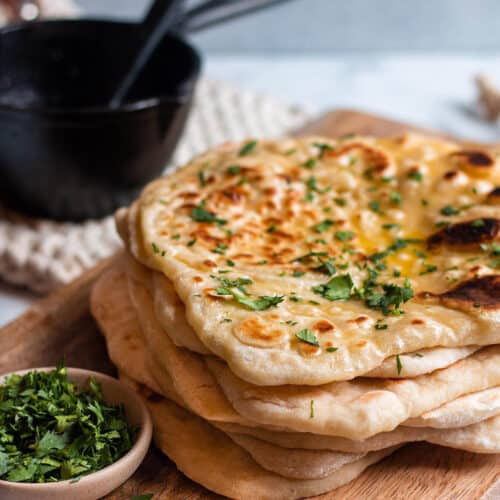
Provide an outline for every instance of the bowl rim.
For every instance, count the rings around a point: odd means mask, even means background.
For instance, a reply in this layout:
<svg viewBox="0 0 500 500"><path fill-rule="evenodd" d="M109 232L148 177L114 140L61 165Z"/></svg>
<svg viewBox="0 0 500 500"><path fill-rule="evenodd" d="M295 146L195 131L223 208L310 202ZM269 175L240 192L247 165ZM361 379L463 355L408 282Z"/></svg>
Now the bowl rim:
<svg viewBox="0 0 500 500"><path fill-rule="evenodd" d="M179 87L186 84L186 90L178 94L166 95L145 98L126 103L115 109L105 106L44 107L36 106L18 106L0 103L0 111L46 115L63 115L76 114L81 115L104 114L108 115L128 113L142 111L169 104L184 104L190 101L200 75L202 67L202 59L198 50L179 33L168 33L165 37L173 40L189 52L192 58L192 67L189 74L181 83ZM8 33L30 29L36 26L40 27L61 25L92 24L128 26L140 26L137 23L122 21L104 17L84 17L75 19L51 19L36 21L16 23L0 29L0 37Z"/></svg>
<svg viewBox="0 0 500 500"><path fill-rule="evenodd" d="M41 483L13 482L12 481L0 480L0 489L5 488L23 490L27 493L42 489L49 493L51 489L56 490L71 485L72 487L83 482L85 487L89 480L94 481L98 481L120 467L129 458L139 452L143 445L148 449L152 439L152 431L153 427L151 415L145 404L139 396L129 387L123 382L104 373L75 367L66 367L70 381L71 374L76 374L85 377L89 377L93 376L101 385L104 383L112 385L119 386L127 395L140 409L140 430L131 448L128 452L115 462L97 471L81 476L78 480L70 479L53 482ZM8 372L0 374L0 384L2 384L6 377L13 375L21 375L35 371L41 371L46 372L55 370L56 366L44 366Z"/></svg>

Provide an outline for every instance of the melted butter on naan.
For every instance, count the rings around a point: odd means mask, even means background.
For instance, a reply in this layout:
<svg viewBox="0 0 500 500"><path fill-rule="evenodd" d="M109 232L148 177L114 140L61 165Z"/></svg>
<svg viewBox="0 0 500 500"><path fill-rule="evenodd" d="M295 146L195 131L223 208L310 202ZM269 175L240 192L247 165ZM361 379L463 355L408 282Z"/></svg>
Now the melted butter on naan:
<svg viewBox="0 0 500 500"><path fill-rule="evenodd" d="M387 356L434 346L455 346L499 342L499 306L475 288L467 288L467 301L455 296L462 283L499 274L500 208L496 202L500 176L497 156L491 151L463 150L453 143L411 134L396 138L378 139L357 137L335 140L317 137L248 143L229 143L195 158L189 165L151 184L142 194L131 226L140 228L131 249L141 262L166 274L187 307L187 319L208 348L228 361L240 375L258 384L299 383L313 384L350 378L374 368ZM317 289L334 277L348 276L353 282L349 300L331 300ZM271 361L285 363L287 369L268 369ZM377 294L387 297L390 305L384 309ZM305 339L297 336L304 328L314 335ZM282 298L266 308L266 300L277 296ZM323 321L333 327L325 330L314 326ZM268 318L271 311L277 312L277 319ZM404 297L396 307L398 293ZM249 283L236 285L243 278ZM365 296L369 289L372 303Z"/></svg>

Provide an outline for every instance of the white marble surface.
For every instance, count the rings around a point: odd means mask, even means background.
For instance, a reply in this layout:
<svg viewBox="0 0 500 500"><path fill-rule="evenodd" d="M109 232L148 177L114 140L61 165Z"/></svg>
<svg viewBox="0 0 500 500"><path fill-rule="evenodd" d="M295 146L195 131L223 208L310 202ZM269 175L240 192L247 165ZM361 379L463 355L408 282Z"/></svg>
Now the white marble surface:
<svg viewBox="0 0 500 500"><path fill-rule="evenodd" d="M206 73L212 77L270 94L318 113L334 108L348 107L366 110L429 127L444 130L453 134L475 140L494 141L500 137L500 126L486 124L480 120L474 107L475 92L473 80L475 74L482 72L490 75L500 83L500 53L467 53L433 54L407 53L330 56L326 55L306 56L211 56L205 67ZM0 284L0 325L5 324L24 310L34 299L34 295Z"/></svg>

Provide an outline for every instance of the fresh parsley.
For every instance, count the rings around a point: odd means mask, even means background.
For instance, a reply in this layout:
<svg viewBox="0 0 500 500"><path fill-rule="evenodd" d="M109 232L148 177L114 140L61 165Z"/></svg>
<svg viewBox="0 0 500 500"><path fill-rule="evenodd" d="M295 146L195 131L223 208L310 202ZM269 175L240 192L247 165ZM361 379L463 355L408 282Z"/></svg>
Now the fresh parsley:
<svg viewBox="0 0 500 500"><path fill-rule="evenodd" d="M313 332L306 328L296 333L296 337L302 341L303 341L314 346L319 347L319 343L317 338Z"/></svg>
<svg viewBox="0 0 500 500"><path fill-rule="evenodd" d="M335 239L339 240L337 241L345 242L349 241L354 238L355 234L353 232L349 231L337 231L335 234Z"/></svg>
<svg viewBox="0 0 500 500"><path fill-rule="evenodd" d="M417 171L411 171L410 173L409 171L408 178L410 179L417 182L421 182L423 180L423 176L421 172Z"/></svg>
<svg viewBox="0 0 500 500"><path fill-rule="evenodd" d="M245 156L251 153L255 148L257 144L257 141L255 140L247 142L239 151L239 156Z"/></svg>
<svg viewBox="0 0 500 500"><path fill-rule="evenodd" d="M450 205L445 205L440 211L441 214L445 216L449 216L456 215L460 213L460 210L455 208L454 207Z"/></svg>
<svg viewBox="0 0 500 500"><path fill-rule="evenodd" d="M371 283L363 292L365 303L369 308L381 310L384 315L392 314L397 315L401 314L400 305L413 298L414 294L408 279L406 277L404 287L390 283L385 283L380 285Z"/></svg>
<svg viewBox="0 0 500 500"><path fill-rule="evenodd" d="M396 365L398 377L400 375L403 367L401 360L399 355L396 355Z"/></svg>
<svg viewBox="0 0 500 500"><path fill-rule="evenodd" d="M332 301L350 299L354 285L354 283L349 273L332 277L327 283L312 287L312 291L317 294L322 296L326 299Z"/></svg>
<svg viewBox="0 0 500 500"><path fill-rule="evenodd" d="M331 228L335 223L332 219L326 219L321 222L311 227L316 233L321 233L325 232Z"/></svg>
<svg viewBox="0 0 500 500"><path fill-rule="evenodd" d="M66 368L60 363L55 370L48 372L32 371L22 376L11 375L0 388L0 479L15 482L45 483L71 479L76 480L82 476L99 470L117 461L133 446L134 430L128 425L123 407L109 405L104 401L99 384L90 377L85 390L80 390L68 380Z"/></svg>
<svg viewBox="0 0 500 500"><path fill-rule="evenodd" d="M213 213L205 209L206 203L204 200L199 205L193 208L191 212L191 218L198 222L211 223L215 223L221 225L225 225L227 222L227 220L219 218Z"/></svg>

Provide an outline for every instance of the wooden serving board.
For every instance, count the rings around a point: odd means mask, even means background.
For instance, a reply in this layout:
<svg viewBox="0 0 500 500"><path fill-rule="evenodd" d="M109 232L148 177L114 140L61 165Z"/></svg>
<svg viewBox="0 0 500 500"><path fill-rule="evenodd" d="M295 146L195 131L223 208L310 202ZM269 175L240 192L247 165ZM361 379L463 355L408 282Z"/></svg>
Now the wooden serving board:
<svg viewBox="0 0 500 500"><path fill-rule="evenodd" d="M89 290L100 274L113 263L112 257L88 271L76 281L38 302L23 315L0 331L0 373L26 368L53 365L64 356L67 366L81 367L114 374L114 369L107 356L104 342L89 312ZM384 461L370 468L358 479L335 491L317 498L328 500L341 499L370 500L376 499L407 500L458 500L496 500L500 499L500 456L474 454L421 443L406 445ZM192 500L221 498L207 491L178 472L174 464L152 447L143 464L131 479L107 498L129 500L134 494L154 493L154 499ZM390 135L417 128L359 112L342 110L328 113L298 132L336 136L352 132L376 135Z"/></svg>

